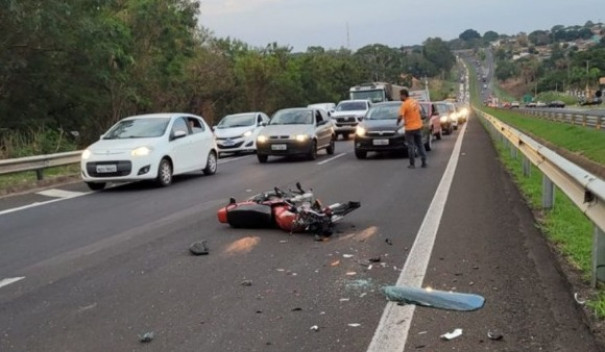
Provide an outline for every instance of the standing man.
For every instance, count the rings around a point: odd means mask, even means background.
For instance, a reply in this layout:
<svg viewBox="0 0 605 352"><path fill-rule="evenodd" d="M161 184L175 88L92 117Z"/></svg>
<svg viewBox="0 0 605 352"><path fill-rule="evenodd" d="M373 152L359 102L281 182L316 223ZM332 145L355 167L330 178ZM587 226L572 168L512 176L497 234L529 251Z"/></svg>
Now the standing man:
<svg viewBox="0 0 605 352"><path fill-rule="evenodd" d="M415 167L415 150L417 149L420 155L423 169L427 166L426 159L426 153L422 139L422 135L421 130L423 126L419 103L414 99L409 97L409 91L406 89L401 89L400 93L400 97L402 101L397 122L398 125L401 119L404 119L405 132L405 136L410 164L407 168L414 169Z"/></svg>

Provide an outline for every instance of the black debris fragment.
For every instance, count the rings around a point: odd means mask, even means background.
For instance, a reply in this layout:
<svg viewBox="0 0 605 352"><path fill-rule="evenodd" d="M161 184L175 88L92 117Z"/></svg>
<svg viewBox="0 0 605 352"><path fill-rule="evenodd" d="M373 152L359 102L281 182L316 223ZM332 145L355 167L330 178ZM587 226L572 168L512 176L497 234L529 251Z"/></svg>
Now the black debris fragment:
<svg viewBox="0 0 605 352"><path fill-rule="evenodd" d="M243 280L241 283L242 286L252 286L252 281L250 280Z"/></svg>
<svg viewBox="0 0 605 352"><path fill-rule="evenodd" d="M382 257L379 256L375 257L369 258L369 262L372 263L377 263L381 262L381 258Z"/></svg>
<svg viewBox="0 0 605 352"><path fill-rule="evenodd" d="M393 245L392 241L388 238L386 238L385 241L388 245Z"/></svg>
<svg viewBox="0 0 605 352"><path fill-rule="evenodd" d="M296 307L291 310L293 311L302 311L303 309L299 307Z"/></svg>
<svg viewBox="0 0 605 352"><path fill-rule="evenodd" d="M204 240L192 243L190 247L189 246L189 251L194 255L205 255L209 254L209 250L207 246L207 241L205 240Z"/></svg>

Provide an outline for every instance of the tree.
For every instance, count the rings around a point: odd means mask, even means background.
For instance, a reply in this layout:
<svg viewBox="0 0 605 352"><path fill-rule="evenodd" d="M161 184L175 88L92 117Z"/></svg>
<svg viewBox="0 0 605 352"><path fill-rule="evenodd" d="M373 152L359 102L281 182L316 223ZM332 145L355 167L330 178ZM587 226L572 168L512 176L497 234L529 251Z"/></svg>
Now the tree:
<svg viewBox="0 0 605 352"><path fill-rule="evenodd" d="M538 30L531 32L528 36L528 40L533 44L536 46L542 46L547 45L551 43L551 37L549 33L549 32L542 30Z"/></svg>
<svg viewBox="0 0 605 352"><path fill-rule="evenodd" d="M446 43L442 39L437 37L438 38L428 38L424 43L423 56L429 61L434 64L439 73L444 74L450 71L456 62L456 58L449 49Z"/></svg>
<svg viewBox="0 0 605 352"><path fill-rule="evenodd" d="M468 42L473 40L476 39L481 39L481 36L476 30L472 29L467 29L459 35L459 38L464 41Z"/></svg>
<svg viewBox="0 0 605 352"><path fill-rule="evenodd" d="M486 31L483 36L483 39L485 43L489 43L495 41L499 39L499 36L497 32L493 31Z"/></svg>

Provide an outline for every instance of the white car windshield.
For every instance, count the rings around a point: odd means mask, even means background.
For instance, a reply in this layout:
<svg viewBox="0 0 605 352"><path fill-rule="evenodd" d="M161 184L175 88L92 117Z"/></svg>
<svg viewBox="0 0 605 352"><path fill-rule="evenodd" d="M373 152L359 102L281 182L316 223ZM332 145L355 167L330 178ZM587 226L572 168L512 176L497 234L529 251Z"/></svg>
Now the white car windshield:
<svg viewBox="0 0 605 352"><path fill-rule="evenodd" d="M364 102L342 102L344 103L340 103L336 108L336 111L351 111L366 110L368 105Z"/></svg>
<svg viewBox="0 0 605 352"><path fill-rule="evenodd" d="M400 107L401 104L390 104L386 105L376 105L371 108L368 112L365 118L367 120L387 120L392 119L394 120L398 118Z"/></svg>
<svg viewBox="0 0 605 352"><path fill-rule="evenodd" d="M278 125L301 124L313 124L313 119L312 110L281 110L276 113L272 118L269 124L272 125Z"/></svg>
<svg viewBox="0 0 605 352"><path fill-rule="evenodd" d="M103 137L103 139L118 139L141 138L150 138L163 136L171 118L138 118L136 119L132 119L122 120L107 132Z"/></svg>
<svg viewBox="0 0 605 352"><path fill-rule="evenodd" d="M226 128L251 126L255 124L256 118L256 114L238 114L236 115L228 115L222 118L218 125L216 127L220 129Z"/></svg>

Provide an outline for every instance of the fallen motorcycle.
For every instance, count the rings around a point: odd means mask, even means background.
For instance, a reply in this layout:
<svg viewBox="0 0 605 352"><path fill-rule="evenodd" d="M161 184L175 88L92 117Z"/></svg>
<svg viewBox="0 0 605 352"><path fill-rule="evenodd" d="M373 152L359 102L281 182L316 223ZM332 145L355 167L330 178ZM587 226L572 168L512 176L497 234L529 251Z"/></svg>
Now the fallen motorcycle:
<svg viewBox="0 0 605 352"><path fill-rule="evenodd" d="M296 183L297 190L291 190L285 191L275 187L273 191L264 192L254 196L245 201L237 202L234 198L230 199L229 204L219 210L217 215L220 223L227 223L234 228L268 228L277 227L290 233L301 232L310 232L318 235L327 236L332 235L334 224L342 219L347 214L360 207L360 202L351 201L344 203L337 203L324 207L318 199L316 199L312 191L305 191L299 183Z"/></svg>

